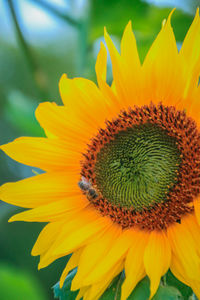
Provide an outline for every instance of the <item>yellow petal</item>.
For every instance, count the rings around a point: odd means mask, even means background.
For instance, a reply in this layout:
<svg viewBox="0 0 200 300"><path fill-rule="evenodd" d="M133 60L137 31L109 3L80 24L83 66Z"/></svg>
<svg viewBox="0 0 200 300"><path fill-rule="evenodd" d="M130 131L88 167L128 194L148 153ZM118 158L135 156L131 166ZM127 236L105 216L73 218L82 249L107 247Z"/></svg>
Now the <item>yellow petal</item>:
<svg viewBox="0 0 200 300"><path fill-rule="evenodd" d="M47 266L55 260L71 253L88 243L91 242L97 238L99 234L103 234L106 227L111 225L110 219L106 220L102 220L103 218L98 212L93 209L87 207L87 208L81 210L80 212L67 215L65 215L63 224L59 232L49 248L45 253L41 255L40 259L39 268L43 268ZM62 243L62 251L60 251L60 246Z"/></svg>
<svg viewBox="0 0 200 300"><path fill-rule="evenodd" d="M121 232L121 227L117 225L113 224L98 240L96 240L92 243L91 243L84 247L83 251L80 258L78 269L77 273L72 283L72 289L74 290L78 289L82 286L84 277L93 271L93 270L97 263L107 254L111 247L113 243L114 243Z"/></svg>
<svg viewBox="0 0 200 300"><path fill-rule="evenodd" d="M84 287L82 288L81 288L75 300L79 300L83 298L84 294L86 294L88 289L91 287Z"/></svg>
<svg viewBox="0 0 200 300"><path fill-rule="evenodd" d="M172 255L172 259L170 268L172 272L177 279L181 281L185 284L191 287L193 291L198 298L200 297L200 280L191 280L191 279L187 277L186 272L184 268L182 263L180 262L179 258L178 258L174 255Z"/></svg>
<svg viewBox="0 0 200 300"><path fill-rule="evenodd" d="M120 56L105 28L104 32L104 36L110 55L112 63L113 79L115 83L115 85L116 91L121 101L121 108L124 108L130 106L130 96L128 93L127 88L125 74L123 73L124 67Z"/></svg>
<svg viewBox="0 0 200 300"><path fill-rule="evenodd" d="M67 197L61 200L57 201L44 205L35 208L21 213L19 213L13 216L9 219L9 222L17 221L36 222L51 222L59 220L62 216L62 218L66 218L68 214L73 214L77 213L82 209L88 205L89 203L85 196L83 195L77 195L75 196Z"/></svg>
<svg viewBox="0 0 200 300"><path fill-rule="evenodd" d="M195 215L193 214L191 214L182 220L183 225L187 227L196 245L197 252L200 258L200 227L197 221L197 219ZM200 264L200 261L199 262Z"/></svg>
<svg viewBox="0 0 200 300"><path fill-rule="evenodd" d="M12 142L1 146L0 147L5 153L17 161L21 163L36 167L42 169L46 171L60 171L69 169L79 171L80 165L81 153L78 153L78 151L70 151L67 144L58 139L36 138L22 137L24 138L19 138Z"/></svg>
<svg viewBox="0 0 200 300"><path fill-rule="evenodd" d="M118 262L105 276L104 279L98 282L91 285L91 286L86 292L83 299L92 300L98 300L104 292L115 277L116 276L123 270L123 264L122 262Z"/></svg>
<svg viewBox="0 0 200 300"><path fill-rule="evenodd" d="M68 79L65 73L61 78L59 83L59 87L62 100L66 107L69 107L70 111L74 112L77 119L84 124L84 128L90 128L93 132L94 135L98 128L104 126L105 119L110 117L109 111L107 102L100 91L97 87L92 81L82 78ZM98 114L97 111L97 106L98 108Z"/></svg>
<svg viewBox="0 0 200 300"><path fill-rule="evenodd" d="M95 67L97 78L98 86L105 98L108 108L107 108L110 112L110 116L111 118L116 116L119 112L120 111L121 105L119 101L113 92L112 88L108 85L106 81L107 61L107 53L106 48L103 43L101 43L100 50L98 54Z"/></svg>
<svg viewBox="0 0 200 300"><path fill-rule="evenodd" d="M82 151L85 149L85 145L93 133L93 129L88 126L83 126L83 124L70 110L65 107L56 105L55 103L45 102L39 105L36 110L35 114L37 119L41 126L45 131L48 137L49 133L56 137L58 137L68 142L69 146L69 149L76 150L76 149Z"/></svg>
<svg viewBox="0 0 200 300"><path fill-rule="evenodd" d="M106 217L102 217L102 216L95 212L91 216L91 220L89 219L90 215L90 212L88 212L88 219L86 220L82 220L82 215L83 213L81 211L80 218L78 221L78 226L69 232L67 236L65 236L65 232L61 232L61 234L59 235L55 245L54 246L53 254L57 255L69 253L73 252L78 247L80 247L86 244L87 244L88 240L96 234L104 230L112 224L110 219ZM68 227L70 227L70 224L68 224ZM96 213L96 217L95 214Z"/></svg>
<svg viewBox="0 0 200 300"><path fill-rule="evenodd" d="M195 215L198 223L200 226L200 197L197 197L194 201Z"/></svg>
<svg viewBox="0 0 200 300"><path fill-rule="evenodd" d="M22 180L17 182L11 183L6 183L0 187L0 199L8 203L19 206L27 208L32 208L47 204L66 197L77 195L81 195L80 189L78 187L77 183L79 179L79 175L68 172L69 173L61 172L57 172L53 173L46 173Z"/></svg>
<svg viewBox="0 0 200 300"><path fill-rule="evenodd" d="M187 113L192 119L196 121L197 127L199 130L200 128L200 113L199 115L200 107L200 84L198 87L193 89L193 91L189 93L188 97L185 99L184 103L184 107L188 108L187 109Z"/></svg>
<svg viewBox="0 0 200 300"><path fill-rule="evenodd" d="M46 225L40 233L34 246L31 253L34 256L36 256L45 252L52 244L58 234L64 223L64 220L61 221L53 222Z"/></svg>
<svg viewBox="0 0 200 300"><path fill-rule="evenodd" d="M138 53L135 36L133 34L131 21L129 21L129 22L124 31L124 32L121 43L121 58L123 65L124 70L122 71L125 73L126 83L129 96L129 98L132 98L132 105L141 105L141 97L140 99L142 87L141 86L141 75L142 77L141 69L141 65Z"/></svg>
<svg viewBox="0 0 200 300"><path fill-rule="evenodd" d="M178 59L178 52L174 35L171 25L171 18L173 11L169 15L168 19L157 36L146 57L143 64L143 88L144 98L149 101L153 101L155 104L161 101L165 105L175 105L180 99L182 91L183 91L184 83L182 79L181 65Z"/></svg>
<svg viewBox="0 0 200 300"><path fill-rule="evenodd" d="M127 256L125 260L125 275L126 277L124 282L123 282L121 294L121 300L126 300L133 290L139 281L144 277L146 273L145 272L143 260L144 256L144 252L148 239L148 233L144 231L145 232L136 231L132 242L132 246L128 252Z"/></svg>
<svg viewBox="0 0 200 300"><path fill-rule="evenodd" d="M141 66L137 48L136 41L134 34L133 34L131 21L129 21L124 31L121 43L121 53L122 61L126 62L127 67L129 64L129 69L130 69L135 72L134 73L133 75L136 75L137 71L141 69L140 68Z"/></svg>
<svg viewBox="0 0 200 300"><path fill-rule="evenodd" d="M33 250L33 255L40 255L40 262L38 268L40 269L45 267L52 263L56 259L69 254L78 249L82 246L81 245L71 251L61 254L56 255L52 253L57 245L59 245L60 239L65 240L71 232L76 232L81 226L85 227L88 223L92 224L96 218L96 216L91 209L86 208L81 210L81 212L75 213L74 212L64 216L59 227L59 231L57 231L57 226L56 224L59 224L59 221L49 223L47 229L44 228L44 233L42 232L35 244ZM51 242L52 243L48 243L48 247L46 247L46 240L48 241L50 233L52 235ZM56 227L56 231L55 229L49 225L54 223ZM54 235L54 230L57 233ZM45 245L45 249L44 246L42 246Z"/></svg>
<svg viewBox="0 0 200 300"><path fill-rule="evenodd" d="M184 66L184 69L183 74L187 80L184 92L184 97L185 99L189 93L198 85L198 83L200 72L200 51L199 53L200 45L200 25L199 8L197 8L196 14L192 24L184 40L179 54L181 59Z"/></svg>
<svg viewBox="0 0 200 300"><path fill-rule="evenodd" d="M171 249L166 235L165 232L159 231L152 231L149 236L148 244L147 245L144 254L144 263L145 269L147 274L150 279L150 299L154 296L158 288L160 282L161 276L162 276L166 273L169 268L171 259Z"/></svg>
<svg viewBox="0 0 200 300"><path fill-rule="evenodd" d="M173 254L178 258L182 266L185 271L185 276L190 279L197 280L200 276L200 260L198 246L199 248L199 242L194 238L195 232L198 227L194 225L192 219L195 216L187 216L181 219L181 224L177 224L171 225L168 229L168 236L171 246ZM189 221L189 227L187 226Z"/></svg>
<svg viewBox="0 0 200 300"><path fill-rule="evenodd" d="M171 262L170 269L176 278L182 282L187 285L189 285L187 279L186 280L186 276L187 278L186 273L183 267L183 266L177 257L172 253L172 257Z"/></svg>
<svg viewBox="0 0 200 300"><path fill-rule="evenodd" d="M65 268L62 273L60 280L60 288L62 288L66 277L69 272L70 271L74 269L78 264L80 259L80 255L81 255L83 249L81 248L79 249L73 253L68 262Z"/></svg>
<svg viewBox="0 0 200 300"><path fill-rule="evenodd" d="M120 236L114 241L112 247L111 247L109 252L98 262L91 273L86 276L84 280L83 278L83 283L84 285L88 285L100 280L104 278L105 274L111 270L114 266L116 264L121 261L121 263L124 259L126 254L130 248L132 244L132 240L134 239L134 235L133 230L124 230Z"/></svg>
<svg viewBox="0 0 200 300"><path fill-rule="evenodd" d="M102 81L106 82L107 70L107 52L105 47L103 43L101 41L100 50L98 54L95 67L97 78L98 85L101 86L102 82Z"/></svg>

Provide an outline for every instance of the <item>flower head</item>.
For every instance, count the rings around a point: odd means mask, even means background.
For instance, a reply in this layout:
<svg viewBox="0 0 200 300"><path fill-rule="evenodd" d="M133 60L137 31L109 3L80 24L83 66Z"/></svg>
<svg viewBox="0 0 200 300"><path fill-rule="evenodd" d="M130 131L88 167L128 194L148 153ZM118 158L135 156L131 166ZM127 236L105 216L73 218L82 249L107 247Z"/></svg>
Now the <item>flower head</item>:
<svg viewBox="0 0 200 300"><path fill-rule="evenodd" d="M47 102L39 105L35 115L46 134L46 138L21 138L0 147L9 155L19 162L43 169L46 173L14 183L7 183L0 188L0 198L6 202L31 209L11 217L11 221L29 221L48 222L40 234L32 251L32 255L40 255L39 269L45 267L58 258L73 253L61 276L61 286L69 271L78 266L78 271L72 283L72 290L80 289L77 299L98 299L116 275L125 269L125 280L122 286L121 300L125 300L140 280L147 275L150 279L151 299L156 292L161 278L169 268L177 278L191 287L200 298L200 243L200 119L199 115L200 99L200 89L198 85L200 70L200 57L199 53L200 39L200 20L198 9L196 15L183 43L181 50L178 52L171 24L171 13L146 56L143 64L140 63L135 38L132 32L131 23L126 26L121 43L120 55L105 30L105 39L112 61L113 71L113 82L111 88L106 81L106 70L107 52L103 43L97 58L96 67L98 87L90 81L82 78L69 79L64 74L60 81L60 91L64 106L60 106Z"/></svg>

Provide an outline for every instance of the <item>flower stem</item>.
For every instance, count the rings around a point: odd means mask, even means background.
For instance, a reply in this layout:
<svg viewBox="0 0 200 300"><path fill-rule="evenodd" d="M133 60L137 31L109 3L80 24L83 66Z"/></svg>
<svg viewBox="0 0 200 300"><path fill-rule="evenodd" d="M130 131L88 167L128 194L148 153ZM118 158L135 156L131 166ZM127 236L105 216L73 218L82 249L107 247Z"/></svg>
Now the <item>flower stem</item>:
<svg viewBox="0 0 200 300"><path fill-rule="evenodd" d="M40 68L25 38L21 29L19 21L19 17L16 12L16 8L13 0L8 0L7 2L12 18L15 28L18 41L19 45L21 48L25 56L30 70L34 80L35 86L36 84L37 89L40 94L42 98L48 98L48 95L45 88L46 82L46 77Z"/></svg>
<svg viewBox="0 0 200 300"><path fill-rule="evenodd" d="M56 9L55 7L48 3L41 0L30 0L36 4L40 5L42 7L47 11L53 14L61 19L62 19L73 26L79 27L81 25L79 21L80 20L77 20L71 16L65 13L63 13Z"/></svg>

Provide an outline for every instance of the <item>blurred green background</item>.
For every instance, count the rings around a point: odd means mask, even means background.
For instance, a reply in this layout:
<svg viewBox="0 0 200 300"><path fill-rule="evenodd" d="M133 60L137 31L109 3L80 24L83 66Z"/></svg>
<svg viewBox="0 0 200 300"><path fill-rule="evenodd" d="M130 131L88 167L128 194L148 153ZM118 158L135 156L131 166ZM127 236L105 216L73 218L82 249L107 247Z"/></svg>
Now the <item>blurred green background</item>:
<svg viewBox="0 0 200 300"><path fill-rule="evenodd" d="M181 44L194 16L196 8L200 4L200 0L75 0L0 0L0 145L20 136L40 136L44 134L34 118L34 111L40 101L54 101L61 103L58 91L58 80L64 72L70 77L82 76L96 81L94 70L95 61L103 36L103 27L105 26L119 48L119 43L124 27L131 18L137 41L141 60L143 60L146 53L160 29L162 20L167 17L172 7L178 7L172 20L178 48ZM21 209L0 202L0 300L38 300L53 299L52 287L58 280L67 258L58 260L46 269L37 271L38 258L31 257L30 252L36 238L44 224L28 223L7 223L9 216ZM33 175L32 168L14 162L1 152L0 157L0 184L9 181L15 181ZM111 65L108 59L109 80L111 81Z"/></svg>

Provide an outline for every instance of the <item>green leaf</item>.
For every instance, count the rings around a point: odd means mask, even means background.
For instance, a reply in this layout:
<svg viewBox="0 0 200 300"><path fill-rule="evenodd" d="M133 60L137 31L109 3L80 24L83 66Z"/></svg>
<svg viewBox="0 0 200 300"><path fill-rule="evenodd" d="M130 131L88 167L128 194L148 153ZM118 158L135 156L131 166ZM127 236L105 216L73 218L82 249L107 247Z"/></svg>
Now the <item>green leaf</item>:
<svg viewBox="0 0 200 300"><path fill-rule="evenodd" d="M27 272L25 272L16 267L3 264L0 264L0 299L5 300L45 300L47 299L41 286L34 276L31 274Z"/></svg>
<svg viewBox="0 0 200 300"><path fill-rule="evenodd" d="M164 286L160 285L156 294L153 298L152 300L183 300L183 298L179 290L174 287L170 286ZM136 287L132 293L129 297L128 300L148 300L150 295L150 282L148 278L149 277L145 277Z"/></svg>
<svg viewBox="0 0 200 300"><path fill-rule="evenodd" d="M168 271L166 275L166 282L167 284L176 288L181 291L182 295L184 300L188 300L188 299L192 294L193 293L192 289L188 286L179 281L172 273L171 271Z"/></svg>
<svg viewBox="0 0 200 300"><path fill-rule="evenodd" d="M160 286L156 294L153 298L153 300L182 300L184 299L179 290L178 291L175 287L167 286Z"/></svg>

